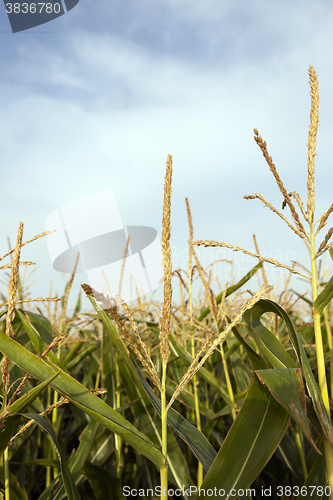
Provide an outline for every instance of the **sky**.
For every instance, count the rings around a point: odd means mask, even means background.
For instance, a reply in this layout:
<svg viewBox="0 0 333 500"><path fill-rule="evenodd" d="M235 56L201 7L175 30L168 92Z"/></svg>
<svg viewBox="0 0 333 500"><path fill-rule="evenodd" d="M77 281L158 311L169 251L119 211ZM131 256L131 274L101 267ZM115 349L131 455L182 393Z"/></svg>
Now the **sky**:
<svg viewBox="0 0 333 500"><path fill-rule="evenodd" d="M294 259L309 268L309 258L304 242L258 200L244 200L243 196L259 192L280 210L283 198L253 137L253 128L259 129L288 192L297 191L307 202L307 145L310 108L308 67L313 65L318 75L320 98L320 122L316 162L316 220L332 203L333 60L330 56L333 43L333 6L327 1L312 2L304 0L269 2L261 0L205 0L80 0L75 8L50 23L12 34L4 5L0 4L0 153L1 157L0 256L8 251L7 236L14 247L19 221L24 223L23 242L45 231L45 222L49 215L66 204L109 188L113 190L123 224L153 227L161 239L164 183L167 155L173 156L171 224L172 267L188 269L188 225L185 201L187 196L191 208L195 238L226 242L255 252L253 237L255 233L262 256L275 258L289 266ZM34 261L37 265L27 284L32 283L30 298L49 296L49 288L52 281L52 296L63 294L64 284L69 278L53 269L45 237L23 247L21 260ZM257 263L256 259L222 249L218 253L199 247L197 254L204 268L216 258L231 259L234 265L221 263L216 266L215 273L222 287L237 281ZM81 275L76 275L70 296L69 311L73 308L80 290ZM277 286L278 277L285 275L267 263L265 267L271 285ZM294 276L291 287L300 293L309 290L307 283ZM179 299L179 278L173 278L175 304ZM6 294L6 270L2 270L0 290ZM162 301L164 288L161 284L156 290L154 299ZM91 304L82 294L83 310L91 310ZM256 292L259 283L254 279L246 286ZM318 239L318 246L331 224L330 220ZM221 292L217 282L212 283L214 294ZM106 216L96 212L96 219ZM0 264L10 263L7 257Z"/></svg>

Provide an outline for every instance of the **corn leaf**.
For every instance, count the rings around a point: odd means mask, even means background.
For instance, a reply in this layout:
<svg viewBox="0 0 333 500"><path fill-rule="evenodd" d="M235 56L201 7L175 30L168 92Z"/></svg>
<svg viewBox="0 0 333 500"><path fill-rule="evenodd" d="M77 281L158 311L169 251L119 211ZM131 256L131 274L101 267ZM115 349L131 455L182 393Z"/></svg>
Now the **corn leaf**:
<svg viewBox="0 0 333 500"><path fill-rule="evenodd" d="M93 464L86 462L84 468L84 472L88 479L92 487L94 494L95 500L121 500L126 498L122 492L122 486L119 478L113 477L109 471L103 468Z"/></svg>
<svg viewBox="0 0 333 500"><path fill-rule="evenodd" d="M29 413L25 413L24 416L35 421L44 431L48 434L52 441L60 462L61 473L68 500L80 500L80 496L71 475L66 462L66 458L64 453L58 442L55 432L51 424L45 418L40 415Z"/></svg>
<svg viewBox="0 0 333 500"><path fill-rule="evenodd" d="M93 352L100 348L100 342L92 342L89 346L84 349L66 364L66 369L69 371L81 362L86 358L90 356Z"/></svg>
<svg viewBox="0 0 333 500"><path fill-rule="evenodd" d="M322 454L318 455L313 465L303 486L303 491L300 487L300 494L294 499L299 500L310 497L311 499L320 500L330 499L331 495L320 494L328 486L328 481L326 463L325 456L322 444L320 447ZM308 495L304 495L305 492Z"/></svg>
<svg viewBox="0 0 333 500"><path fill-rule="evenodd" d="M313 302L297 292L293 290L291 290L294 294L298 296L299 298L305 302L312 308L313 306Z"/></svg>
<svg viewBox="0 0 333 500"><path fill-rule="evenodd" d="M36 314L26 311L15 310L29 337L31 342L39 354L41 354L46 350L48 346L52 341L52 334L50 337L47 325L48 321L44 318L40 317ZM66 371L65 367L51 350L47 355L47 358L63 370ZM35 326L31 323L33 318L35 321Z"/></svg>
<svg viewBox="0 0 333 500"><path fill-rule="evenodd" d="M263 263L264 262L260 262L250 270L239 282L232 286L228 287L226 292L225 297L227 297L236 291L241 287L248 281L249 281L254 274L262 267ZM211 308L207 307L201 313L199 317L198 321L202 321L209 313ZM223 292L221 292L216 298L216 305L220 304L223 296Z"/></svg>
<svg viewBox="0 0 333 500"><path fill-rule="evenodd" d="M220 380L219 382L214 375L206 369L203 365L198 372L198 376L202 377L205 381L213 387L219 392L226 403L231 406L232 404L226 388L225 389ZM171 332L169 334L170 343L170 347L171 351L175 353L176 355L181 357L186 361L189 366L193 359L191 356L180 344L175 338Z"/></svg>
<svg viewBox="0 0 333 500"><path fill-rule="evenodd" d="M273 302L266 300L260 300L252 308L245 311L243 318L247 324L255 340L260 351L269 363L275 368L297 368L297 366L279 341L260 321L261 316L265 313L270 311L268 302L274 304Z"/></svg>
<svg viewBox="0 0 333 500"><path fill-rule="evenodd" d="M216 452L204 435L188 422L177 412L171 408L168 412L168 423L180 436L186 442L187 442L199 460L207 470L216 456ZM112 343L122 357L133 376L133 380L140 380L141 384L157 412L161 415L160 408L160 400L155 394L145 380L134 359L129 357L127 350L117 333L110 319L107 315L104 310L99 307L93 297L87 296L96 310L106 329L108 330ZM215 379L216 387L220 389L220 385L214 377L206 370L209 380L213 382ZM199 372L205 371L203 366ZM133 384L137 387L137 384Z"/></svg>
<svg viewBox="0 0 333 500"><path fill-rule="evenodd" d="M0 419L3 419L3 424L1 429L0 438L0 455L2 455L10 440L13 434L15 428L20 419L19 412L32 403L38 396L43 389L58 376L59 372L57 372L44 382L40 384L36 387L32 389L27 393L22 396L17 400L5 409L0 415Z"/></svg>
<svg viewBox="0 0 333 500"><path fill-rule="evenodd" d="M231 364L232 370L237 387L239 392L243 392L246 391L249 385L252 373L252 371L243 361L241 356L236 352L231 356Z"/></svg>
<svg viewBox="0 0 333 500"><path fill-rule="evenodd" d="M119 336L105 310L100 308L93 297L88 296L104 326L102 354L103 364L103 379L108 378L106 386L113 391L111 375L116 371L112 367L113 363L111 354L112 350L117 352L122 358L117 360L118 366L121 372L122 379L126 381L125 386L130 400L142 398L139 402L134 402L133 406L135 415L140 423L145 432L156 444L160 442L161 437L156 427L153 416L151 414L151 408L148 408L145 401L146 396L140 379L137 372L132 363L126 348ZM180 486L183 484L192 484L188 469L178 444L175 439L172 433L168 437L168 464L176 483ZM141 376L140 370L136 367ZM107 331L109 335L105 335Z"/></svg>
<svg viewBox="0 0 333 500"><path fill-rule="evenodd" d="M57 378L51 382L51 386L72 401L75 405L79 407L92 417L120 436L138 451L151 460L159 467L163 465L165 461L162 453L144 434L140 432L122 416L98 397L92 393L85 387L65 372L61 371ZM43 381L58 372L58 368L50 362L44 359L38 357L23 347L17 342L0 331L0 349L10 360L21 368L34 376L38 379Z"/></svg>
<svg viewBox="0 0 333 500"><path fill-rule="evenodd" d="M184 389L176 399L192 409L196 408L195 407L195 399L193 393L186 389ZM214 419L216 415L213 411L204 404L199 402L199 410L201 414L205 416L209 419ZM176 389L177 383L173 380L167 378L166 383L166 389L167 395L171 398Z"/></svg>
<svg viewBox="0 0 333 500"><path fill-rule="evenodd" d="M16 427L20 420L20 414L17 414L8 416L4 419L3 418L2 424L0 430L0 455L2 455L10 440L13 434Z"/></svg>
<svg viewBox="0 0 333 500"><path fill-rule="evenodd" d="M208 470L212 463L216 455L216 452L212 446L203 434L174 409L170 408L167 415L167 422L180 436L190 447L205 469ZM158 414L161 416L161 401L155 394L145 380L132 357L130 357L140 379L141 383Z"/></svg>
<svg viewBox="0 0 333 500"><path fill-rule="evenodd" d="M134 380L124 361L119 359L118 364L120 374L125 386L128 397L131 401L139 395L144 395L132 407L134 416L141 430L156 444L160 444L162 440L161 421L156 420L156 413L154 407L150 402L138 377L138 385ZM168 443L167 460L169 471L170 481L175 484L180 488L185 484L190 486L194 484L189 472L187 461L183 454L177 441L171 429L169 427L167 441Z"/></svg>
<svg viewBox="0 0 333 500"><path fill-rule="evenodd" d="M234 327L233 326L232 331L237 339L244 348L251 364L253 370L264 369L268 366L266 361L259 356L245 340L240 333L237 328L238 327ZM230 318L227 317L229 323L231 322Z"/></svg>
<svg viewBox="0 0 333 500"><path fill-rule="evenodd" d="M254 334L256 340L259 339L258 346L260 350L260 345L270 346L272 350L270 353L269 358L275 368L281 368L281 361L282 357L281 353L284 349L272 333L261 324L260 319L261 315L267 312L272 312L278 315L285 323L291 340L304 376L314 409L316 413L324 434L333 446L333 428L325 406L317 383L312 372L311 367L303 346L296 332L288 315L279 305L272 301L268 300L260 300L250 309L245 312L243 316L244 319ZM291 362L293 366L284 365L282 368L295 368L295 363ZM288 361L288 357L284 356L283 359Z"/></svg>
<svg viewBox="0 0 333 500"><path fill-rule="evenodd" d="M234 492L240 489L247 489L257 477L272 455L280 442L287 428L290 418L287 412L274 398L267 389L259 382L257 377L253 375L244 404L226 437L217 455L202 484L201 488L205 490L213 489L215 494L209 497L213 499L227 499L235 497ZM200 499L200 492L194 499Z"/></svg>
<svg viewBox="0 0 333 500"><path fill-rule="evenodd" d="M271 369L267 370L259 370L255 372L259 379L269 390L275 398L288 412L294 420L301 428L304 434L310 443L317 452L320 453L312 438L307 415L305 392L303 381L300 369Z"/></svg>
<svg viewBox="0 0 333 500"><path fill-rule="evenodd" d="M148 408L144 399L141 397L145 394L143 387L146 391L145 384L151 390L149 386L145 381L141 373L134 360L130 358L126 348L120 338L105 310L100 308L93 297L88 296L104 326L102 355L103 363L103 380L104 378L104 373L110 375L107 387L111 388L112 392L111 374L116 371L111 369L113 363L111 354L112 348L110 341L112 342L114 349L122 358L117 360L118 365L122 378L125 382L125 387L131 401L140 397L142 399L133 405L135 415L140 425L152 440L159 443L161 438L156 427L153 416L151 414L151 408ZM171 432L168 436L168 464L176 483L180 488L182 484L192 484L188 469L178 444ZM107 331L110 335L105 335ZM195 431L199 431L192 426Z"/></svg>
<svg viewBox="0 0 333 500"><path fill-rule="evenodd" d="M21 489L19 485L17 477L12 473L10 471L9 476L9 486L10 496L11 500L28 500L28 498L25 490ZM5 474L4 467L0 466L0 478L3 484L5 483Z"/></svg>
<svg viewBox="0 0 333 500"><path fill-rule="evenodd" d="M15 401L11 405L6 407L6 408L0 415L0 420L8 415L13 415L20 412L24 408L29 405L37 398L41 391L59 375L60 371L59 371L53 375L42 383L35 387Z"/></svg>
<svg viewBox="0 0 333 500"><path fill-rule="evenodd" d="M78 484L76 480L80 473L82 467L83 467L88 455L98 427L99 423L92 419L85 428L83 432L80 437L80 443L78 447L72 456L68 465L69 469L74 481ZM61 485L54 494L49 497L49 500L60 500L66 496L65 489L63 485ZM80 477L83 479L83 476Z"/></svg>
<svg viewBox="0 0 333 500"><path fill-rule="evenodd" d="M313 305L314 311L317 313L321 313L333 297L333 275L324 288L317 297Z"/></svg>

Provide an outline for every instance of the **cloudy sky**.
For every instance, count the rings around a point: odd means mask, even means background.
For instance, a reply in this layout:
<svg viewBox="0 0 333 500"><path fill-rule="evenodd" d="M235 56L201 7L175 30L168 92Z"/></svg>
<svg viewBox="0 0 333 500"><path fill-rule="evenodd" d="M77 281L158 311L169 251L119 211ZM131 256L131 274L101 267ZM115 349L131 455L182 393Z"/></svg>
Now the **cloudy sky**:
<svg viewBox="0 0 333 500"><path fill-rule="evenodd" d="M287 264L293 259L308 267L308 255L304 244L280 219L257 200L247 202L242 196L258 192L280 209L282 197L253 137L253 128L259 128L288 192L296 190L306 203L307 157L307 140L310 106L308 69L311 64L318 74L320 94L320 122L316 163L316 219L332 204L333 64L331 55L333 43L333 7L328 1L283 0L278 2L221 0L81 0L74 9L52 22L15 34L11 33L4 5L0 5L0 151L1 157L0 256L8 251L7 235L14 246L19 222L24 222L24 241L44 231L46 217L65 204L108 188L113 190L124 225L143 225L155 228L160 236L166 156L173 155L172 234L171 240L174 268L187 268L188 229L185 196L191 205L195 238L223 241L255 251L252 236L256 234L261 253ZM37 262L38 267L30 278L32 297L47 296L51 280L54 293L63 294L63 276L52 268L46 241L44 237L24 247L21 259ZM235 281L258 262L224 251L218 257L233 258ZM229 263L218 273L220 284L233 281ZM198 254L204 267L213 261L213 254L207 249L200 248ZM70 304L71 308L81 288L79 274L75 280ZM306 289L304 282L294 278L293 287L300 292ZM271 284L276 284L275 275L267 264ZM179 296L179 280L175 277L175 301ZM161 284L155 298L162 299ZM219 294L217 282L212 288ZM84 298L85 309L91 304Z"/></svg>

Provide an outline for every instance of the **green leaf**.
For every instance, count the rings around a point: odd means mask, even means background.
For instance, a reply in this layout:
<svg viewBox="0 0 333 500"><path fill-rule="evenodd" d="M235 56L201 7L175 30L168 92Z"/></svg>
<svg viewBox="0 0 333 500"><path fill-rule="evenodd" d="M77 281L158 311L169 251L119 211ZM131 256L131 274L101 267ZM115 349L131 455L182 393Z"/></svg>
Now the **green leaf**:
<svg viewBox="0 0 333 500"><path fill-rule="evenodd" d="M22 313L27 317L30 322L37 330L39 334L47 345L51 343L53 339L52 326L50 321L45 317L39 314L24 310L18 310Z"/></svg>
<svg viewBox="0 0 333 500"><path fill-rule="evenodd" d="M27 494L24 490L20 488L18 481L14 474L10 472L9 475L9 483L10 499L13 500L28 500ZM0 466L0 477L4 485L5 480L5 476L4 467Z"/></svg>
<svg viewBox="0 0 333 500"><path fill-rule="evenodd" d="M47 325L48 320L34 313L27 311L22 311L17 309L16 311L33 345L39 354L41 354L46 350L48 346L52 341L52 336L50 337ZM65 367L51 350L46 356L51 361L64 371L66 371ZM34 320L35 326L32 324L32 319Z"/></svg>
<svg viewBox="0 0 333 500"><path fill-rule="evenodd" d="M60 371L59 371L53 375L40 384L35 387L15 401L9 406L0 415L0 420L4 416L3 414L7 415L8 414L13 415L22 411L23 408L31 404L38 396L43 389L49 384L59 375Z"/></svg>
<svg viewBox="0 0 333 500"><path fill-rule="evenodd" d="M66 462L66 458L64 453L58 442L56 435L52 426L45 418L40 415L29 413L25 413L24 416L29 419L33 420L48 434L52 441L56 452L58 456L60 464L62 477L68 500L78 500L81 498L76 487L69 470Z"/></svg>
<svg viewBox="0 0 333 500"><path fill-rule="evenodd" d="M72 369L81 362L87 357L88 357L95 351L100 348L100 343L99 341L97 342L92 342L90 343L92 344L85 348L77 355L70 361L66 364L66 368L69 372Z"/></svg>
<svg viewBox="0 0 333 500"><path fill-rule="evenodd" d="M324 288L317 297L315 301L314 302L313 308L316 313L321 313L333 297L333 275Z"/></svg>
<svg viewBox="0 0 333 500"><path fill-rule="evenodd" d="M57 378L52 381L50 385L69 399L77 406L92 417L120 436L128 443L153 462L159 467L163 465L165 460L161 452L144 434L140 432L121 415L76 380L66 373L61 371ZM58 372L58 368L50 362L35 355L23 347L17 342L0 331L0 350L14 363L40 380L45 380Z"/></svg>
<svg viewBox="0 0 333 500"><path fill-rule="evenodd" d="M236 410L239 410L243 404L247 393L247 391L243 391L245 392L240 393L235 396L234 403L236 403ZM232 408L228 405L226 405L226 406L216 413L214 419L211 420L213 420L222 416L232 414Z"/></svg>
<svg viewBox="0 0 333 500"><path fill-rule="evenodd" d="M313 302L297 292L293 290L291 290L294 294L298 296L301 300L305 301L312 309L313 306Z"/></svg>
<svg viewBox="0 0 333 500"><path fill-rule="evenodd" d="M193 393L186 389L184 389L176 399L192 409L195 409L195 399ZM201 414L205 416L209 419L215 418L215 413L203 403L199 403L199 410ZM167 394L171 399L171 397L175 391L177 384L174 380L167 378L166 383L166 390Z"/></svg>
<svg viewBox="0 0 333 500"><path fill-rule="evenodd" d="M190 447L205 469L208 470L216 456L216 452L204 435L195 427L191 424L174 409L170 408L167 415L167 422L180 436ZM140 379L141 383L156 411L161 417L161 401L155 394L145 380L135 362L131 356L131 360Z"/></svg>
<svg viewBox="0 0 333 500"><path fill-rule="evenodd" d="M226 437L215 460L208 472L201 486L205 490L211 489L216 493L208 498L213 499L228 499L234 496L233 492L242 489L246 490L258 476L274 452L281 440L287 428L290 417L286 411L274 398L267 389L259 382L257 377L253 375L244 404ZM200 500L200 493L198 493L195 500Z"/></svg>
<svg viewBox="0 0 333 500"><path fill-rule="evenodd" d="M300 369L271 369L267 370L259 370L255 372L261 382L267 387L274 397L288 412L294 420L301 428L304 434L310 443L317 452L320 453L312 438L307 415L305 392L303 381Z"/></svg>
<svg viewBox="0 0 333 500"><path fill-rule="evenodd" d="M299 483L299 479L303 477L303 472L301 463L299 457L299 449L295 438L295 434L287 431L284 435L275 453L275 457L283 461L286 467L283 468L291 473L294 483L297 484Z"/></svg>
<svg viewBox="0 0 333 500"><path fill-rule="evenodd" d="M161 421L156 420L156 413L154 407L150 402L146 394L138 376L134 379L124 360L118 358L118 366L120 374L128 396L129 400L132 401L139 395L142 397L132 406L133 414L139 429L143 431L157 446L162 442ZM181 450L179 440L177 440L171 428L168 428L167 444L168 442L167 457L169 480L180 488L185 484L189 486L195 485L190 475L186 459Z"/></svg>
<svg viewBox="0 0 333 500"><path fill-rule="evenodd" d="M20 414L16 414L12 416L8 416L2 421L0 429L0 455L2 455L10 440L18 423L20 420Z"/></svg>
<svg viewBox="0 0 333 500"><path fill-rule="evenodd" d="M120 500L125 498L122 492L122 487L120 479L113 477L109 471L98 466L90 463L86 462L84 467L84 471L92 487L94 494L96 500Z"/></svg>
<svg viewBox="0 0 333 500"><path fill-rule="evenodd" d="M65 356L62 361L65 367L67 367L67 364L76 356L78 352L82 347L82 341L79 340L79 341L74 344L72 344L68 350L67 354Z"/></svg>
<svg viewBox="0 0 333 500"><path fill-rule="evenodd" d="M331 495L324 495L320 494L323 487L324 491L328 484L327 470L325 456L323 452L323 447L322 442L320 447L322 454L318 455L313 465L303 486L303 491L300 487L300 493L296 499L296 494L295 496L296 500L300 500L305 498L309 498L317 500L331 499Z"/></svg>
<svg viewBox="0 0 333 500"><path fill-rule="evenodd" d="M71 458L68 466L74 481L77 483L76 479L80 474L81 469L83 466L88 455L98 427L99 423L92 419L85 428L79 439L80 439L80 443L77 449L74 453ZM49 500L59 500L65 497L65 490L63 485L61 485L54 494L49 497Z"/></svg>
<svg viewBox="0 0 333 500"><path fill-rule="evenodd" d="M89 295L86 296L90 301L95 309L99 317L107 330L108 331L114 345L116 346L118 353L122 355L125 360L128 360L128 355L127 350L124 344L117 333L116 329L114 327L112 322L108 316L103 308L97 304L97 302L94 298Z"/></svg>
<svg viewBox="0 0 333 500"><path fill-rule="evenodd" d="M217 391L220 393L224 401L230 406L232 405L230 398L226 389L222 385L221 381L218 381L214 375L207 369L203 365L198 372L198 376L202 378ZM171 332L169 334L170 343L170 347L171 351L175 353L176 355L181 357L187 362L189 366L193 359L189 353L185 350L175 338Z"/></svg>
<svg viewBox="0 0 333 500"><path fill-rule="evenodd" d="M101 346L102 370L102 387L105 387L107 389L107 393L104 397L106 402L110 405L113 406L116 399L116 387L117 383L116 376L117 371L116 362L117 358L119 358L116 351L113 347L111 341L110 336L107 329L103 323L103 330Z"/></svg>
<svg viewBox="0 0 333 500"><path fill-rule="evenodd" d="M270 311L270 304L275 304L274 302L266 300L259 300L252 308L247 310L243 315L243 319L247 323L260 351L271 365L276 368L297 368L297 366L277 338L261 323L260 319L263 314Z"/></svg>
<svg viewBox="0 0 333 500"><path fill-rule="evenodd" d="M93 441L87 457L87 461L96 465L103 465L115 451L115 438L113 434L106 428L96 436Z"/></svg>
<svg viewBox="0 0 333 500"><path fill-rule="evenodd" d="M81 291L80 289L78 296L77 302L75 308L75 310L74 310L72 318L74 319L79 311L80 311L81 307Z"/></svg>
<svg viewBox="0 0 333 500"><path fill-rule="evenodd" d="M244 348L251 364L253 370L262 369L268 368L267 367L267 362L262 359L252 348L245 340L239 332L237 328L238 327L234 327L233 326L232 331L237 339L241 344ZM231 323L231 320L227 317L229 323Z"/></svg>
<svg viewBox="0 0 333 500"><path fill-rule="evenodd" d="M58 459L45 459L41 458L39 459L31 460L27 460L23 463L26 465L36 465L44 467L51 467L55 468L55 467L59 468L60 467L60 463Z"/></svg>
<svg viewBox="0 0 333 500"><path fill-rule="evenodd" d="M237 386L240 392L246 391L249 385L252 373L252 372L248 367L243 361L241 356L236 352L231 356L231 363L232 369Z"/></svg>
<svg viewBox="0 0 333 500"><path fill-rule="evenodd" d="M264 262L260 262L255 266L236 284L232 286L228 287L226 292L225 297L227 297L236 291L241 287L248 281L249 281L254 274L262 267L263 263ZM207 307L202 312L199 317L198 321L202 321L209 313L211 308ZM223 292L221 292L216 298L216 305L220 304L223 296Z"/></svg>
<svg viewBox="0 0 333 500"><path fill-rule="evenodd" d="M268 330L260 323L260 316L266 312L272 312L276 314L284 320L291 340L299 361L313 405L323 432L333 446L333 428L325 406L317 383L312 372L311 367L303 346L297 334L288 315L279 305L272 301L261 299L250 309L244 313L243 318L248 324L256 339L258 337L261 344L266 346L270 344L272 351L269 358L275 368L281 368L281 348L283 348L279 342L280 348L276 343L278 341L269 330ZM295 368L295 363L291 362L294 366L282 366L282 368ZM273 337L276 342L272 342ZM288 361L288 358L283 358Z"/></svg>
<svg viewBox="0 0 333 500"><path fill-rule="evenodd" d="M208 469L217 453L202 433L188 422L177 412L171 408L168 413L168 424L175 429L182 439L189 444L193 451L204 467ZM133 375L133 381L140 380L141 384L148 396L155 409L160 413L160 401L144 379L134 359L129 357L127 350L117 333L110 319L106 314L104 310L99 307L93 297L87 296L96 310L105 327L109 333L112 343L117 351L122 357L126 364L129 370ZM215 379L206 369L209 380ZM216 379L216 388L221 389ZM200 372L205 369L201 368Z"/></svg>

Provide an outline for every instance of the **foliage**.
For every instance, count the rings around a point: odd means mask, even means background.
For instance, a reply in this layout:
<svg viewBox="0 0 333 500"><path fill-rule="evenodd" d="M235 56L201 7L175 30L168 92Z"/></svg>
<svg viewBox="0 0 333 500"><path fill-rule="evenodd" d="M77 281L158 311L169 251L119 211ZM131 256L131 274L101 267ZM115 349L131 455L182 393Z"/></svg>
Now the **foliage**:
<svg viewBox="0 0 333 500"><path fill-rule="evenodd" d="M213 491L209 498L266 498L313 498L333 498L329 491L333 486L333 429L330 416L333 385L331 319L332 277L318 271L317 260L327 251L333 259L333 252L328 242L333 232L331 228L316 251L314 240L333 210L333 204L321 217L314 229L314 144L318 122L318 86L314 69L309 67L312 100L308 168L308 200L306 212L297 192L288 194L267 151L267 146L255 129L255 138L273 174L292 216L292 223L259 194L246 197L257 198L286 221L289 227L304 240L310 252L311 270L304 274L291 267L261 256L255 239L255 253L224 243L193 239L192 220L188 201L190 259L187 279L182 278L184 270L172 270L170 244L170 207L172 158L168 156L163 215L164 300L162 306L155 303L140 303L130 310L119 298L120 306L86 284L81 286L93 307L91 313L81 313L81 294L72 317L67 316L67 303L77 264L61 298L38 299L48 311L30 310L31 303L19 274L19 267L34 264L20 261L23 229L20 222L16 247L0 259L14 253L12 263L1 267L11 269L8 291L0 313L0 349L2 353L2 398L0 444L2 459L0 470L0 489L6 499L124 499L132 489L145 491L145 498L168 497L157 487L179 488L184 498L199 498L198 488ZM240 281L224 288L215 297L207 270L203 270L194 249L197 245L226 247L251 255L260 261ZM313 288L311 299L286 288L279 298L273 296L264 269L265 262L306 277ZM171 279L180 278L183 300L179 306L172 305ZM205 295L195 303L191 293L195 270L202 281ZM243 289L261 274L265 286L256 293ZM292 195L310 229L307 233L291 200Z"/></svg>

